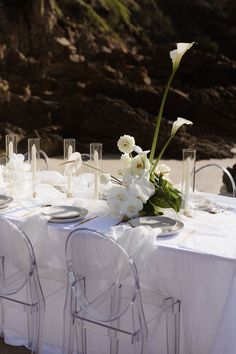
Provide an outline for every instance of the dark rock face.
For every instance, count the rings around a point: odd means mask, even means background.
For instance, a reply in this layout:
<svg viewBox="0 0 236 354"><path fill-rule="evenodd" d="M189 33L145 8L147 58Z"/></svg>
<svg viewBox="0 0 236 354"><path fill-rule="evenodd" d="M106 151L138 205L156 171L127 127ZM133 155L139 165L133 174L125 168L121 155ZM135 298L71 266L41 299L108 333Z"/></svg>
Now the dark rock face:
<svg viewBox="0 0 236 354"><path fill-rule="evenodd" d="M185 56L169 93L164 111L159 140L159 147L165 142L170 133L172 122L179 116L192 120L195 124L191 127L182 128L166 152L165 157L180 158L182 148L193 146L197 149L199 158L220 158L232 156L231 148L235 141L236 69L235 52L228 50L236 32L226 28L229 40L227 46L219 34L223 30L236 8L231 2L221 4L216 1L185 1L186 7L182 6L183 0L179 0L174 5L174 0L156 1L135 1L127 0L126 5L121 1L115 0L117 7L110 6L108 1L91 0L86 2L82 0L24 1L0 1L0 118L1 122L0 135L0 148L4 150L4 135L11 131L18 135L19 151L23 152L27 150L26 138L40 135L43 149L50 156L62 153L62 137L76 137L80 152L87 152L89 143L95 141L103 142L105 153L117 152L116 142L120 135L129 134L134 136L138 145L150 150L156 118L164 88L171 71L171 62L168 51L175 49L174 41L191 41L197 39L197 33L204 38L203 28L199 33L200 24L195 20L193 29L188 14L192 11L198 11L204 17L204 27L207 31L207 19L214 13L221 22L217 24L215 36L208 44L200 41ZM224 42L224 53L218 54L214 43L220 45ZM175 11L177 4L182 10L182 23Z"/></svg>

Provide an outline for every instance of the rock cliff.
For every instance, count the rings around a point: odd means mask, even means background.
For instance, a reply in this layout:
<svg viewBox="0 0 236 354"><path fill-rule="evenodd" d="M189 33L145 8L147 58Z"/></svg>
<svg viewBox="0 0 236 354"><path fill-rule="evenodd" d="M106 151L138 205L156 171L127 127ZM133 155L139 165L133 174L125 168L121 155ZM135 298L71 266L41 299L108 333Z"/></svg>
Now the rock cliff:
<svg viewBox="0 0 236 354"><path fill-rule="evenodd" d="M67 137L76 137L79 151L87 153L89 143L96 141L102 142L106 153L117 152L116 142L121 134L135 135L136 143L146 149L150 148L157 113L164 88L171 70L169 51L175 48L175 43L179 41L198 41L197 45L187 53L175 78L167 100L162 123L159 144L163 143L170 131L172 122L179 116L192 120L195 124L186 130L183 128L166 152L165 157L181 158L181 148L193 146L197 149L199 158L219 158L232 156L231 149L235 142L236 122L235 118L236 94L236 55L234 46L236 34L235 19L236 6L233 1L131 0L8 0L0 2L0 148L4 150L4 137L6 133L13 132L18 136L20 151L26 151L26 138L35 135L42 137L42 147L50 156L62 153L62 138Z"/></svg>

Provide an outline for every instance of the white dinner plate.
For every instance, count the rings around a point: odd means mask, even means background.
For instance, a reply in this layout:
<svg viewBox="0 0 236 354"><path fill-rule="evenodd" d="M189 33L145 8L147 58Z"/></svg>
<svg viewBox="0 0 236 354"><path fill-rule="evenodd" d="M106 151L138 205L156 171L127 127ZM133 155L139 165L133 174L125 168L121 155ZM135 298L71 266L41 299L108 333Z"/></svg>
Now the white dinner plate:
<svg viewBox="0 0 236 354"><path fill-rule="evenodd" d="M3 207L7 206L5 205L8 204L13 201L13 198L10 196L4 195L0 195L0 208Z"/></svg>
<svg viewBox="0 0 236 354"><path fill-rule="evenodd" d="M180 221L168 217L162 216L158 216L152 217L146 216L148 217L141 217L132 219L128 222L134 227L139 226L144 226L146 225L152 227L153 229L157 229L157 237L165 237L173 235L178 233L184 226L184 224Z"/></svg>
<svg viewBox="0 0 236 354"><path fill-rule="evenodd" d="M56 223L60 222L62 223L67 222L71 222L76 221L86 216L88 212L88 210L84 208L79 207L67 206L52 206L50 207L45 207L42 212L45 215L49 217L49 222L53 222Z"/></svg>
<svg viewBox="0 0 236 354"><path fill-rule="evenodd" d="M184 227L184 223L178 220L177 219L176 223L177 224L168 230L167 229L165 230L162 229L161 233L158 234L157 237L165 237L172 236L176 234Z"/></svg>
<svg viewBox="0 0 236 354"><path fill-rule="evenodd" d="M128 222L134 227L139 226L147 226L147 225L153 228L161 228L162 230L166 230L171 228L175 226L176 224L176 220L169 217L163 216L147 216L143 217L140 217L132 219Z"/></svg>

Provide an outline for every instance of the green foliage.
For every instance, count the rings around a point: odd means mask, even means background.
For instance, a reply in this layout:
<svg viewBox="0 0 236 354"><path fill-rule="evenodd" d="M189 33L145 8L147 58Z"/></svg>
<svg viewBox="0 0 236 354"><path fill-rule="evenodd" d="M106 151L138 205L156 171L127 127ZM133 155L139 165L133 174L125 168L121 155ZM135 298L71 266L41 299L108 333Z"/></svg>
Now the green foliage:
<svg viewBox="0 0 236 354"><path fill-rule="evenodd" d="M155 189L155 194L150 198L144 206L143 211L145 215L153 216L157 215L161 215L164 213L159 209L162 208L171 208L175 210L177 212L179 212L181 205L181 194L179 190L175 189L171 183L165 179L160 174L159 176L155 175L153 183L154 183Z"/></svg>
<svg viewBox="0 0 236 354"><path fill-rule="evenodd" d="M59 18L63 16L63 14L61 9L57 3L56 0L50 0L50 4L53 10Z"/></svg>
<svg viewBox="0 0 236 354"><path fill-rule="evenodd" d="M130 13L128 9L121 1L117 0L101 0L101 1L103 5L108 7L111 12L112 12L114 17L116 20L116 22L122 21L128 25L130 24Z"/></svg>
<svg viewBox="0 0 236 354"><path fill-rule="evenodd" d="M76 0L85 12L85 14L90 21L100 29L101 29L102 32L109 32L110 30L110 29L106 22L102 17L98 15L91 5L89 5L83 0Z"/></svg>

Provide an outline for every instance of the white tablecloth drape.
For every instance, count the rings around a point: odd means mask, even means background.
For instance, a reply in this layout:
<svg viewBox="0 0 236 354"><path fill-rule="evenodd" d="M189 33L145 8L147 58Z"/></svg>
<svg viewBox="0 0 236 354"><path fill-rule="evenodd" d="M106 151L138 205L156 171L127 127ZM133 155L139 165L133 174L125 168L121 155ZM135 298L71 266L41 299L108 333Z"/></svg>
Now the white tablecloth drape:
<svg viewBox="0 0 236 354"><path fill-rule="evenodd" d="M181 217L185 224L184 229L176 235L164 238L158 238L153 229L142 227L132 228L128 225L111 226L117 223L119 219L106 217L107 208L106 203L101 200L98 204L81 199L79 203L89 209L91 215L96 214L101 210L101 216L81 226L107 233L118 241L133 257L137 265L140 278L143 286L150 286L155 290L159 290L169 294L181 300L181 333L180 354L236 354L236 338L234 334L234 328L236 328L236 313L233 306L236 296L236 280L235 276L236 262L236 199L211 196L219 203L230 207L226 211L216 214L210 214L204 211L197 211L193 219ZM16 216L17 210L15 214L9 212L7 216L13 218L29 236L34 246L37 261L39 265L48 265L53 268L65 271L65 258L64 253L65 243L69 233L73 230L73 224L51 224L37 214L30 216L23 221ZM45 326L44 349L45 354L59 353L62 342L62 329L64 296L47 309ZM10 343L20 344L20 334L16 337L12 331L6 340ZM13 327L19 332L22 320L19 316Z"/></svg>

